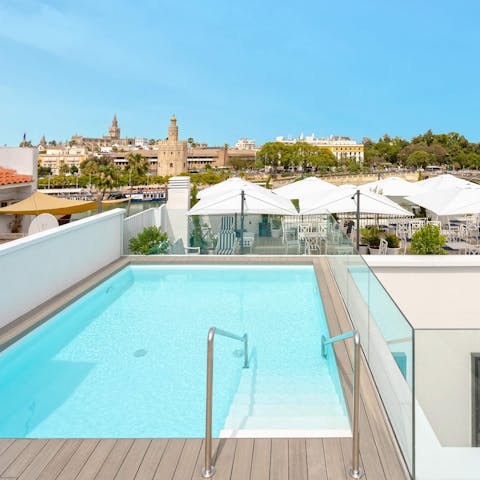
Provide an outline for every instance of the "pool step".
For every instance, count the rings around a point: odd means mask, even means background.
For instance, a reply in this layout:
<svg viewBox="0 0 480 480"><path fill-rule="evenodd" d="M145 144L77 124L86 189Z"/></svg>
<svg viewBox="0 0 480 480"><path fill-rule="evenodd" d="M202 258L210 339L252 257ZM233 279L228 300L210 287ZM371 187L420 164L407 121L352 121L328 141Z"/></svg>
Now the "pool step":
<svg viewBox="0 0 480 480"><path fill-rule="evenodd" d="M289 376L260 374L250 370L245 370L242 375L238 390L233 400L223 428L220 433L220 437L314 437L334 437L351 436L351 432L349 422L331 379L325 379L325 375L287 375Z"/></svg>

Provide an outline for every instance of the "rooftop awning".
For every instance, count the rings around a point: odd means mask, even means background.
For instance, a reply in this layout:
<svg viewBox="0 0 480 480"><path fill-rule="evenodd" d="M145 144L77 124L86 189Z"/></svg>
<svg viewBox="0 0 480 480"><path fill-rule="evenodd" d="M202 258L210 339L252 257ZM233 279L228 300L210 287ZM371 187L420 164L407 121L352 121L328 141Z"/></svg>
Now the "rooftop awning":
<svg viewBox="0 0 480 480"><path fill-rule="evenodd" d="M88 201L72 200L51 196L37 191L29 197L23 200L0 209L0 214L17 215L38 215L44 213L49 213L53 215L65 215L83 212L96 209L98 205L96 201ZM112 205L126 201L122 199L120 200L110 200L101 202L103 207Z"/></svg>

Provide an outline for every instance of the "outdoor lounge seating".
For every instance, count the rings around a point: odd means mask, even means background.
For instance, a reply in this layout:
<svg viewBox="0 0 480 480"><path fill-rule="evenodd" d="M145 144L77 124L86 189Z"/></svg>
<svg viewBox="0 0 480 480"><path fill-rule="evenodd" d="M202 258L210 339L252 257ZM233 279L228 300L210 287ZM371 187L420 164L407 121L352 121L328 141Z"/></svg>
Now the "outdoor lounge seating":
<svg viewBox="0 0 480 480"><path fill-rule="evenodd" d="M221 231L219 235L216 251L215 253L218 255L234 255L235 242L236 238L235 239L235 234L232 230L232 232Z"/></svg>

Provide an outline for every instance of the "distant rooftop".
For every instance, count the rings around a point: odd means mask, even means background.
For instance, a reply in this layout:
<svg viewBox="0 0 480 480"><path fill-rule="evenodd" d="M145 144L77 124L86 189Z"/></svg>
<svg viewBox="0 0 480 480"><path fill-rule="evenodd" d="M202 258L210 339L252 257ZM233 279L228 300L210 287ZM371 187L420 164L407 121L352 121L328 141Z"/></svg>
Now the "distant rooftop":
<svg viewBox="0 0 480 480"><path fill-rule="evenodd" d="M16 170L0 167L0 186L19 184L23 183L32 182L33 180L32 176L20 174L15 171Z"/></svg>

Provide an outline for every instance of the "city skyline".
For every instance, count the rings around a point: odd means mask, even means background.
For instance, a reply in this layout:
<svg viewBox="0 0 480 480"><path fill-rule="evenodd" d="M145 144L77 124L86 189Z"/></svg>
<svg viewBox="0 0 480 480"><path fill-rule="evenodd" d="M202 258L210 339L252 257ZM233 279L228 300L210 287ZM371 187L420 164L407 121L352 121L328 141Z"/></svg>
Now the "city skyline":
<svg viewBox="0 0 480 480"><path fill-rule="evenodd" d="M327 2L310 2L301 9L269 1L230 6L214 0L200 4L159 4L146 0L133 5L126 2L69 2L25 0L11 4L0 1L0 16L4 22L0 39L5 73L0 82L0 99L3 108L0 123L0 144L18 145L25 133L34 144L43 136L63 141L76 133L90 137L101 133L115 112L127 135L161 138L173 112L181 122L180 136L215 145L234 142L241 137L254 138L259 145L276 137L315 133L319 136L344 135L360 140L365 136L376 139L385 133L410 138L431 128L434 132L458 131L476 143L480 138L477 116L480 100L476 84L480 68L474 61L477 44L475 33L480 6L472 1L460 1L454 10L446 1L402 2L401 6L377 1L360 4L349 0L337 6Z"/></svg>

